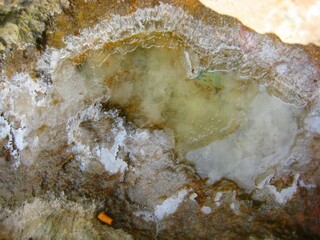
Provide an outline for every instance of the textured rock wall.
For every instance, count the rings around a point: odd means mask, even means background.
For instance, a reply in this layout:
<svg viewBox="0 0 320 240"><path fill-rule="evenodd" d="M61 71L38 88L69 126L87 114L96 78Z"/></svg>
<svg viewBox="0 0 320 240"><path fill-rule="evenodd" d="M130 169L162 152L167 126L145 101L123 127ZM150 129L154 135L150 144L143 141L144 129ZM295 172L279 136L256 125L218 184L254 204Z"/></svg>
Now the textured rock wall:
<svg viewBox="0 0 320 240"><path fill-rule="evenodd" d="M6 5L10 7L2 19L2 53L0 91L0 171L1 234L5 237L16 239L27 237L43 239L58 238L63 239L130 238L124 231L138 239L294 239L319 237L319 136L319 48L315 46L290 45L282 43L275 35L259 35L232 18L220 15L206 8L196 1L137 1L109 2L97 1L58 1L25 3L20 1ZM141 49L149 51L155 48L161 50L182 48L184 53L176 51L187 81L200 81L203 72L227 71L239 75L231 81L252 81L266 88L267 93L299 110L294 120L298 130L286 159L265 169L254 181L254 189L241 189L241 179L235 182L224 176L213 183L199 177L194 165L183 160L176 148L177 139L173 130L165 126L138 125L130 119L130 109L120 108L109 101L114 93L108 85L112 79L119 78L115 83L126 81L125 76L141 77L140 72L115 59ZM100 223L95 215L104 209L114 220L111 228ZM23 35L24 31L29 32L31 28L33 35ZM210 93L209 88L202 90L204 95ZM114 68L123 73L117 77ZM150 62L136 61L147 66ZM150 90L157 94L160 88Z"/></svg>

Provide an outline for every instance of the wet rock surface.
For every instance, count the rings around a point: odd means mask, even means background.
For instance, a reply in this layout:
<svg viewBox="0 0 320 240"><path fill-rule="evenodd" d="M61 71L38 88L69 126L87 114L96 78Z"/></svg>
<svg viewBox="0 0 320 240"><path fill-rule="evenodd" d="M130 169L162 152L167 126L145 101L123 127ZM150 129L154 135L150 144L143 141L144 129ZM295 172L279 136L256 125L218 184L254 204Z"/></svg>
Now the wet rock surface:
<svg viewBox="0 0 320 240"><path fill-rule="evenodd" d="M232 18L220 15L206 8L196 1L109 1L80 1L10 1L1 9L0 48L2 52L0 92L0 175L1 237L11 239L195 239L319 239L319 151L319 109L320 49L313 45L290 45L283 43L274 35L259 35ZM248 115L253 100L259 97L261 87L267 96L290 105L296 113L291 116L295 133L285 156L272 155L271 165L253 158L247 163L263 170L253 174L252 187L246 188L242 178L231 178L229 172L218 171L210 181L199 172L196 159L191 163L185 159L186 150L180 151L182 142L190 150L218 142L240 131L239 138L254 135L247 134L245 124L259 122ZM203 132L197 130L200 124L210 126L231 119L239 120L238 124L221 124L214 134L225 131L220 138L211 138L203 143ZM95 216L103 210L114 220L111 226L102 225ZM176 127L185 125L194 131L182 136ZM201 108L210 116L209 121L200 120ZM210 103L219 115L210 115L206 105ZM178 125L168 124L168 120L180 115ZM163 102L171 101L178 102L175 108L168 108ZM220 72L226 72L238 76L228 78ZM265 147L258 155L264 156L269 154ZM246 174L241 163L236 169ZM187 101L192 95L196 106ZM157 83L143 89L151 80ZM219 161L213 160L214 166L220 166ZM250 153L251 141L245 150ZM226 162L234 163L233 159L225 158ZM199 146L187 145L195 141ZM257 129L255 134L265 134ZM179 103L179 97L187 104ZM176 111L173 115L164 115ZM189 119L195 119L191 125Z"/></svg>

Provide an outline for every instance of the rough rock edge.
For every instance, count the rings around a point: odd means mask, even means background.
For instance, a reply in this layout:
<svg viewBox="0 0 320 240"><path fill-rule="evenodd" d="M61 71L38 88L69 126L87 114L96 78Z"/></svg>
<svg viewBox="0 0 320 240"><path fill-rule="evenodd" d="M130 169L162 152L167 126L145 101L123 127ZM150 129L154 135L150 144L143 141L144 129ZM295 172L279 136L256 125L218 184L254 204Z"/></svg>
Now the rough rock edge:
<svg viewBox="0 0 320 240"><path fill-rule="evenodd" d="M61 13L65 9L69 7L69 0L59 0L55 1L47 0L43 0L27 1L19 0L17 1L11 1L11 3L0 1L0 63L4 61L7 57L11 55L14 50L21 50L26 49L29 45L34 46L41 51L45 49L46 41L46 32L54 16Z"/></svg>

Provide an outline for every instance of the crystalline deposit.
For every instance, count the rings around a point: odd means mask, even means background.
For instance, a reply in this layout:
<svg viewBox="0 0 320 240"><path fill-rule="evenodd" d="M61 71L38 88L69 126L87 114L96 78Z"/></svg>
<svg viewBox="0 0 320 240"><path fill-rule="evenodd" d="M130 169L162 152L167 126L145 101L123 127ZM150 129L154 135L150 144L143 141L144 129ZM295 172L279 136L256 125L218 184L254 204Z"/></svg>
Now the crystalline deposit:
<svg viewBox="0 0 320 240"><path fill-rule="evenodd" d="M108 197L109 210L117 215L125 208L123 220L118 223L132 229L153 229L155 222L159 220L169 229L172 219L181 217L179 207L190 208L191 215L181 216L187 219L195 217L192 234L204 233L208 229L216 234L216 230L210 225L203 224L203 217L212 218L226 213L211 214L229 205L238 221L242 222L242 207L246 206L251 212L252 200L240 204L235 185L249 192L257 190L271 194L280 205L289 202L297 192L306 166L317 154L316 137L319 132L319 50L312 46L305 47L285 44L272 35L260 35L251 31L238 22L218 17L214 24L210 25L210 19L193 16L183 9L175 5L160 3L155 6L138 9L124 16L114 14L90 27L80 30L79 34L66 36L63 47L59 49L48 47L32 70L13 74L2 72L0 84L0 137L1 151L8 152L14 161L5 162L37 180L42 192L70 190L71 198L96 194L100 200ZM271 178L285 172L293 172L295 177L292 185L279 188L271 183ZM232 191L232 202L219 187L219 179ZM312 178L308 184L316 185L316 178ZM191 199L186 197L190 191L195 193ZM145 234L140 232L133 230L133 234ZM218 183L208 190L211 183ZM168 234L177 234L166 229ZM130 219L139 218L138 223ZM203 181L207 176L211 181Z"/></svg>
<svg viewBox="0 0 320 240"><path fill-rule="evenodd" d="M156 217L158 220L162 220L165 217L175 212L186 195L187 195L188 191L185 189L183 189L173 196L170 197L165 200L159 205L156 206L155 209L154 213Z"/></svg>
<svg viewBox="0 0 320 240"><path fill-rule="evenodd" d="M27 73L17 74L13 79L2 82L1 94L3 101L2 109L7 119L11 118L18 127L14 132L17 150L22 154L25 147L34 148L40 140L43 146L53 141L46 136L33 136L32 132L45 126L53 132L59 127L95 102L104 101L128 109L128 118L140 126L168 127L174 130L178 147L182 144L182 154L188 150L195 150L188 153L187 158L195 162L201 174L209 177L214 181L222 177L229 177L235 179L242 185L252 189L254 177L287 156L297 130L297 123L295 119L298 109L284 103L282 101L301 106L316 98L319 73L317 66L301 48L283 44L269 36L261 36L245 29L240 24L234 27L207 25L184 12L181 8L166 4L161 4L153 8L140 9L128 16L115 15L109 19L102 21L91 28L83 29L79 35L67 37L65 41L66 47L61 49L49 48L38 63L38 70L42 73L40 79L31 79ZM118 149L125 146L124 139L127 133L123 130L114 136L114 144L110 147L84 145L76 142L73 148L78 157L83 159L81 165L83 169L92 156L97 156L110 174L126 170L126 163L118 157ZM257 84L256 80L267 87L268 91L282 99L277 100L262 92L256 96L248 113L252 100L256 94ZM164 62L174 61L169 54L179 54L175 71L170 72ZM318 114L314 114L308 124L308 129L317 129ZM25 157L28 163L37 156L36 150L31 150ZM128 55L134 65L127 70L128 63L121 57ZM149 62L144 61L139 51L149 57ZM85 55L83 63L76 58L81 54ZM230 76L220 76L221 71L230 72ZM107 44L111 42L116 43L113 48L108 49ZM156 49L176 48L177 52ZM193 148L210 144L200 151ZM140 34L147 37L142 39L135 37ZM137 79L146 79L136 85ZM192 93L199 90L198 95L206 98L202 98ZM135 110L129 103L138 105ZM166 55L160 51L169 51ZM171 34L172 40L168 40Z"/></svg>
<svg viewBox="0 0 320 240"><path fill-rule="evenodd" d="M269 97L263 89L262 92L258 95L252 104L252 107L249 113L247 122L234 133L222 140L214 142L203 148L192 151L187 154L187 158L196 163L199 173L204 177L208 177L214 182L225 176L238 182L244 187L252 190L255 186L254 178L280 161L285 161L288 157L290 149L294 142L297 131L297 126L296 117L298 110L296 107L287 104L276 98Z"/></svg>

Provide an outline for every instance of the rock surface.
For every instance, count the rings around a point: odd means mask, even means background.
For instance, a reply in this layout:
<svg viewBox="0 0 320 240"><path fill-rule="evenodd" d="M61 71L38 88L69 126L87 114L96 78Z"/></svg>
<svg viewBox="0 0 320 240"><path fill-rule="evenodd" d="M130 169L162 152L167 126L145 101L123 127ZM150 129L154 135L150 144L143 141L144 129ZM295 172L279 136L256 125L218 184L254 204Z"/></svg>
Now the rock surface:
<svg viewBox="0 0 320 240"><path fill-rule="evenodd" d="M280 37L284 42L305 44L312 43L320 45L320 31L318 27L320 20L320 3L316 0L299 0L295 1L289 0L271 0L263 1L241 0L236 2L223 0L199 0L206 6L220 13L235 17L241 21L245 25L260 33L274 33Z"/></svg>
<svg viewBox="0 0 320 240"><path fill-rule="evenodd" d="M1 237L11 239L31 238L36 239L294 239L308 238L313 239L319 238L319 145L319 108L320 50L317 46L287 45L273 35L262 35L252 31L233 18L220 15L206 8L196 1L111 1L107 5L103 0L77 1L12 1L2 9L1 41L4 54L1 63L0 98L0 221ZM222 141L232 134L238 134L234 141L240 146L242 136L264 135L261 152L250 147L255 144L250 142L244 148L249 154L248 166L257 165L261 170L254 172L250 188L246 188L242 178L232 178L226 167L214 174L213 182L201 177L196 164L188 162L180 146L188 146L187 150L200 147L187 144L194 141L202 147ZM271 102L280 101L294 109L281 120L265 126L265 132L259 132L264 119L271 119L273 105L265 105L270 111L258 119L254 118L260 110L251 103L261 96L259 88L264 88ZM268 136L287 123L290 130L295 129L284 155L272 155L268 165L254 156L268 156ZM103 209L114 220L111 227L102 224L95 218ZM200 129L215 129L214 135L222 131L220 138L211 138L205 143L201 139L207 138ZM187 126L194 131L181 138L177 126ZM180 115L175 126L161 120ZM218 114L211 114L205 104L211 104ZM182 102L174 108L168 108L172 100L178 103L181 97ZM288 144L287 138L279 138L283 144ZM240 164L236 170L247 173ZM233 159L224 159L234 165ZM242 127L246 124L259 127ZM232 120L240 121L233 125Z"/></svg>

